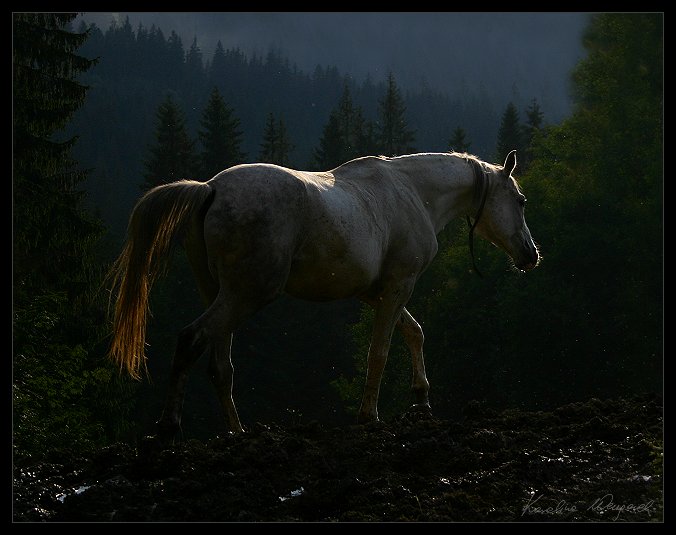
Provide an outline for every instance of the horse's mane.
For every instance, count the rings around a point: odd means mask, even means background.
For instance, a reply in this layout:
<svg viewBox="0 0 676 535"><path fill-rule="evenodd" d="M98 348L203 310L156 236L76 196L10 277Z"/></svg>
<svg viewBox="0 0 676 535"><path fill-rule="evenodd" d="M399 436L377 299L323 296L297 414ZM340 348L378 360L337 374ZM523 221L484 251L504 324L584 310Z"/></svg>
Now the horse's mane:
<svg viewBox="0 0 676 535"><path fill-rule="evenodd" d="M474 155L465 152L461 153L460 152L450 151L449 154L459 157L463 158L469 163L473 161L480 165L482 168L486 169L486 168L492 171L502 171L504 166L497 164L491 164L486 162L482 160L478 157ZM523 193L519 184L517 180L512 176L510 176L518 192L521 194Z"/></svg>
<svg viewBox="0 0 676 535"><path fill-rule="evenodd" d="M447 152L430 152L414 153L395 156L391 156L379 155L374 157L376 158L387 161L407 159L423 155L439 155L441 154L453 156L463 159L468 162L473 161L492 171L498 171L502 166L497 164L493 164L485 161L473 154L465 152L449 151Z"/></svg>

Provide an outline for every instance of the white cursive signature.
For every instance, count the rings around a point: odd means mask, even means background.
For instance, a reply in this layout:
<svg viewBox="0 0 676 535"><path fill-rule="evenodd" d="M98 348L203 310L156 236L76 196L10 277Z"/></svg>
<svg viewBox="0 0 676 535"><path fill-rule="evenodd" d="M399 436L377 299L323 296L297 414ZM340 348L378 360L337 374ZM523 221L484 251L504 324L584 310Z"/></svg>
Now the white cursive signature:
<svg viewBox="0 0 676 535"><path fill-rule="evenodd" d="M596 500L586 509L601 514L607 511L616 511L617 513L613 520L617 520L621 514L625 512L630 513L635 513L646 512L650 513L650 508L654 505L654 500L651 500L645 503L639 504L616 504L613 500L613 494L608 493Z"/></svg>
<svg viewBox="0 0 676 535"><path fill-rule="evenodd" d="M616 514L613 520L618 520L621 514L625 513L629 513L633 514L645 512L649 513L654 504L654 500L639 504L619 504L614 502L614 497L610 492L597 499L590 505L586 509L601 515L607 512L615 512ZM527 499L525 504L522 509L522 516L529 514L535 514L556 515L574 512L578 512L578 506L563 499L552 505L546 506L541 502L543 495L537 495L533 494Z"/></svg>
<svg viewBox="0 0 676 535"><path fill-rule="evenodd" d="M528 499L526 504L522 510L522 517L526 514L561 514L569 512L577 512L577 506L569 503L565 500L559 500L554 506L544 507L538 504L538 503L544 495L540 495L536 497L533 495Z"/></svg>

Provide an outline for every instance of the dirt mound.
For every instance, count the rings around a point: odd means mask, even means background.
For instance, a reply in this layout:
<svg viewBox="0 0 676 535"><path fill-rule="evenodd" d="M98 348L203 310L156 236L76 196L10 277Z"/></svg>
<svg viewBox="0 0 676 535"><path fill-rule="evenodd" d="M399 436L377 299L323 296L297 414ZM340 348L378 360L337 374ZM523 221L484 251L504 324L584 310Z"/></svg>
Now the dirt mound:
<svg viewBox="0 0 676 535"><path fill-rule="evenodd" d="M647 396L603 401L597 399L566 405L550 412L525 412L512 409L498 414L475 402L465 408L463 421L453 422L418 413L406 414L392 422L329 429L315 423L286 428L256 424L248 433L215 438L205 443L192 440L163 449L151 438L136 446L116 443L90 456L67 451L51 451L47 462L31 463L30 459L14 460L14 521L505 521L661 521L663 517L662 399Z"/></svg>

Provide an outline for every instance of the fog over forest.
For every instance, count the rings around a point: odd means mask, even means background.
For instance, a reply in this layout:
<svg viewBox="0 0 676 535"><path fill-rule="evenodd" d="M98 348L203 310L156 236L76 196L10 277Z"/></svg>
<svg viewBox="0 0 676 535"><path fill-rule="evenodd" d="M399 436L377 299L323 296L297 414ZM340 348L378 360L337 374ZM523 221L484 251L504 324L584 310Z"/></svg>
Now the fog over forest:
<svg viewBox="0 0 676 535"><path fill-rule="evenodd" d="M225 49L238 48L248 55L264 56L272 48L308 73L318 66L336 66L341 72L353 76L359 84L368 75L377 84L392 70L403 90L416 90L425 85L455 98L483 87L501 110L509 100L528 101L534 97L539 100L549 122L558 122L570 111L569 72L583 54L581 34L589 16L585 13L491 13L451 12L393 13L384 12L358 13L245 13L98 13L86 12L81 17L88 22L94 22L105 32L113 19L122 23L128 15L132 27L156 25L167 34L173 29L180 35L187 48L196 36L205 58L210 59L219 39Z"/></svg>

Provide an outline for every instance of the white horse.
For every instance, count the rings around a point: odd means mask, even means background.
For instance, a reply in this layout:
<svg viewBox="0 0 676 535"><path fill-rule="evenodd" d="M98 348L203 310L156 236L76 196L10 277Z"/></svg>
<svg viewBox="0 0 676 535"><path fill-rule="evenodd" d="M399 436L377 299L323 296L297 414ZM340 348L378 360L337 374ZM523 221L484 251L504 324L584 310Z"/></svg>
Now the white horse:
<svg viewBox="0 0 676 535"><path fill-rule="evenodd" d="M525 198L511 174L517 162L514 150L502 166L485 163L466 153L425 153L394 157L362 157L325 172L304 172L267 164L243 164L224 170L206 182L184 180L156 187L144 194L131 214L125 248L111 270L118 291L110 358L137 379L145 365L145 327L150 287L160 272L173 243L181 237L207 310L179 333L166 401L158 426L160 437L169 438L179 429L188 370L204 352L209 352L209 373L233 433L243 431L232 397L233 373L231 346L233 332L251 315L283 293L310 300L331 300L356 297L374 307L375 313L364 393L357 421L375 421L380 384L395 326L400 329L412 356L413 370L412 388L418 406L429 408L429 385L424 369L422 328L405 308L419 277L437 253L437 233L455 217L474 217L469 244L474 231L507 252L518 269L529 270L537 265L540 257L524 218Z"/></svg>

